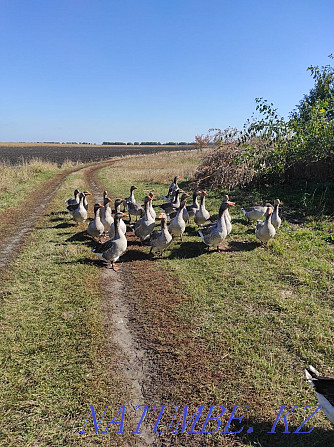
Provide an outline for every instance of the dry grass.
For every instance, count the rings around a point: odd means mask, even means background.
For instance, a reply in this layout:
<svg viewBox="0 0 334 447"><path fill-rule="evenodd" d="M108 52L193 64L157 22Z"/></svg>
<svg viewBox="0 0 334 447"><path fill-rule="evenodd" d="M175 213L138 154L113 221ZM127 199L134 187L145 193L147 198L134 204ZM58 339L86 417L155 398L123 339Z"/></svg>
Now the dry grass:
<svg viewBox="0 0 334 447"><path fill-rule="evenodd" d="M137 182L147 182L166 183L168 184L175 175L179 175L184 179L192 178L203 153L200 153L196 150L189 151L171 152L162 152L158 154L154 154L131 156L131 177L136 178ZM125 157L116 162L112 169L114 173L118 171L120 176L124 176L125 171L129 170L129 157Z"/></svg>
<svg viewBox="0 0 334 447"><path fill-rule="evenodd" d="M55 171L58 170L57 164L45 161L38 159L32 159L31 161L27 162L23 160L20 164L14 166L8 163L4 162L0 162L0 190L3 192L13 192L17 187L17 185L30 181L39 174L51 171Z"/></svg>

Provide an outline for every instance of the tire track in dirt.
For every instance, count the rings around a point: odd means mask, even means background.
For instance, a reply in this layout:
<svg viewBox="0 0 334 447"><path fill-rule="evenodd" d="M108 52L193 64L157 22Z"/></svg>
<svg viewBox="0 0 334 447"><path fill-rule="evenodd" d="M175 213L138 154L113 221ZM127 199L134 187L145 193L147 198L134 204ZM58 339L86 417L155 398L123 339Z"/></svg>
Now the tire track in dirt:
<svg viewBox="0 0 334 447"><path fill-rule="evenodd" d="M70 174L87 169L87 167L77 167L55 175L52 179L42 183L37 189L29 194L22 204L15 208L6 211L2 213L0 226L2 231L2 238L0 242L0 269L6 267L19 250L20 246L24 244L29 234L33 231L39 220L45 213L50 201L51 201L63 183ZM112 161L100 163L102 168L114 162Z"/></svg>
<svg viewBox="0 0 334 447"><path fill-rule="evenodd" d="M140 345L140 339L133 331L130 324L131 316L131 309L128 297L126 293L126 276L132 273L124 270L123 265L117 273L110 269L102 269L103 316L107 339L110 345L116 345L120 352L120 361L119 368L128 383L132 400L128 404L132 418L129 423L135 428L139 418L134 419L135 413L135 409L140 405L147 404L145 389L149 389L150 383L153 379L152 372L153 370L150 364L146 350ZM155 446L158 447L162 445L159 440L159 436L150 429L147 424L143 424L140 429L142 434L134 435L133 445L139 447ZM94 166L85 171L85 177L94 198L95 202L100 202L104 188L100 183L96 176L97 171L103 166Z"/></svg>

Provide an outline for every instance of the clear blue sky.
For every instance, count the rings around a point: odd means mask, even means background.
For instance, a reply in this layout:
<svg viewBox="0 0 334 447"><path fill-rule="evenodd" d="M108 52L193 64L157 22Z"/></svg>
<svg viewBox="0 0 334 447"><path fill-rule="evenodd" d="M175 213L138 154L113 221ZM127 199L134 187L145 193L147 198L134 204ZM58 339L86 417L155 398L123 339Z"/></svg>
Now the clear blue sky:
<svg viewBox="0 0 334 447"><path fill-rule="evenodd" d="M282 116L287 116L314 82L306 70L309 65L326 65L334 62L327 57L334 52L334 0L230 0L0 0L0 141L85 141L99 143L103 141L192 141L195 135L205 133L212 127L225 128L229 126L240 127L255 109L255 97L263 97L274 103Z"/></svg>

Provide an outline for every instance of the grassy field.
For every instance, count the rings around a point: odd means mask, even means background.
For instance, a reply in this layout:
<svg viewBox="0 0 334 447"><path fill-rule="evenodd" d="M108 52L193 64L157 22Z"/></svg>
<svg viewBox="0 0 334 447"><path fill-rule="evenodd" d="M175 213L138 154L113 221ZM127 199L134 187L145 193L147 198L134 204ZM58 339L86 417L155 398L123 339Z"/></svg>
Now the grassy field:
<svg viewBox="0 0 334 447"><path fill-rule="evenodd" d="M282 404L303 406L316 403L315 395L304 379L303 369L309 362L323 373L333 374L333 240L334 224L326 206L332 186L317 187L301 185L251 191L228 191L236 206L231 210L233 229L225 243L223 253L206 252L193 223L188 226L183 243L173 242L164 259L151 260L148 255L149 247L141 247L130 237L128 252L121 258L119 277L122 281L131 312L131 331L146 351L152 364L150 388L145 391L145 403L174 405L189 404L192 412L202 404L219 404L227 406L223 426L231 414L232 405L250 404L251 412L242 420L246 428L242 435L161 435L161 445L184 446L333 446L333 430L325 417L319 413L306 426L305 431L315 427L311 434L282 434L284 427L282 421L277 425L276 434L268 434ZM121 353L106 339L100 266L90 251L92 243L64 212L64 199L71 195L75 187L90 189L83 170L68 176L27 242L3 274L1 290L1 360L3 375L0 386L1 404L0 446L134 445L134 436L124 434L120 437L95 434L90 424L84 437L77 434L87 416L88 404L94 403L99 415L106 403L118 406L131 401L131 392L118 367ZM189 151L182 153L163 153L121 159L94 174L101 187L106 188L112 198L128 196L130 184L138 185L137 196L140 201L147 191L153 189L155 193L155 204L160 203L174 175L181 175L181 186L189 192L193 175L201 154ZM260 247L255 238L253 225L247 225L241 214L240 207L261 199L271 201L277 197L283 202L283 224L269 248ZM210 191L206 205L213 213L217 212L224 191ZM290 431L294 431L309 413L298 408L289 420ZM162 420L161 431L170 425ZM236 422L234 432L243 425ZM245 433L251 425L254 433Z"/></svg>
<svg viewBox="0 0 334 447"><path fill-rule="evenodd" d="M166 402L214 402L226 404L249 403L252 409L251 423L258 425L253 434L246 437L250 445L270 445L273 435L267 435L281 403L306 405L316 401L304 378L303 369L309 362L325 373L334 373L333 328L333 220L325 215L319 216L326 202L331 197L333 185L324 185L325 195L320 187L301 185L250 191L229 191L230 197L236 204L232 211L233 231L224 244L225 253L206 253L193 224L187 228L183 243L173 243L164 260L149 262L149 266L137 261L135 268L137 282L144 275L148 283L132 296L137 302L138 321L145 321L147 345L153 350L158 341L164 340L166 356L159 357L161 371L168 371L155 392ZM127 186L133 183L138 186L137 196L142 198L148 189L154 189L159 203L161 194L165 193L172 177L177 173L182 176L181 186L188 191L198 154L193 155L142 158L131 166L121 162L99 172L99 179L111 193L118 190L122 196L127 193ZM283 202L283 215L297 224L285 220L270 248L262 248L255 239L254 225L247 226L239 207L262 200L272 200L278 196ZM280 436L277 445L313 445L329 445L331 435L328 421L321 415L316 418L316 431L299 440ZM208 210L217 212L224 191L212 191L208 196ZM292 423L304 420L301 411ZM227 440L217 439L218 446Z"/></svg>

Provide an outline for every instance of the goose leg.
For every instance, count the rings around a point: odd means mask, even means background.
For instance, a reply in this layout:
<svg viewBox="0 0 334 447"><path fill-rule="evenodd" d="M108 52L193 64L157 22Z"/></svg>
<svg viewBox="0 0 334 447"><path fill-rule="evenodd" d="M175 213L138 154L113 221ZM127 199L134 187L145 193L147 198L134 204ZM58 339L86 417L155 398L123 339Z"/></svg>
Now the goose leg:
<svg viewBox="0 0 334 447"><path fill-rule="evenodd" d="M114 262L112 262L112 269L116 272L121 268L117 266L116 266Z"/></svg>

